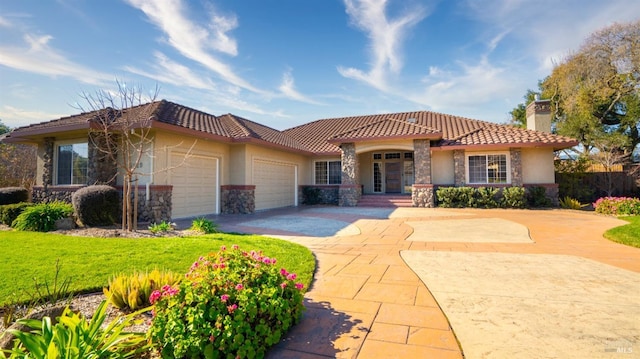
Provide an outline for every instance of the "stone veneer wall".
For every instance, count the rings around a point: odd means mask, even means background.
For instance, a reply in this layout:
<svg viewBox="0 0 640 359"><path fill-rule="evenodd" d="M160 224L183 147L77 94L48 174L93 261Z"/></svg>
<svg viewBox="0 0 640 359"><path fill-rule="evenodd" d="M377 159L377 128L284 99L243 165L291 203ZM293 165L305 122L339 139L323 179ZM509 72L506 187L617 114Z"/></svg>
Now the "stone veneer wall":
<svg viewBox="0 0 640 359"><path fill-rule="evenodd" d="M45 189L49 186L53 184L53 168L54 146L54 142L55 138L51 137L45 137L43 145L44 149L43 154L43 165L42 182Z"/></svg>
<svg viewBox="0 0 640 359"><path fill-rule="evenodd" d="M358 170L359 170L358 158L356 152L355 143L343 143L340 147L342 151L341 159L342 163L342 183L339 188L339 197L338 206L356 206L362 194L362 187L357 183L359 176Z"/></svg>
<svg viewBox="0 0 640 359"><path fill-rule="evenodd" d="M138 221L158 223L162 221L171 221L172 191L172 186L158 185L150 185L150 201L146 200L146 186L140 186L138 190ZM32 190L32 199L34 203L47 203L55 201L62 201L68 203L72 203L72 194L83 186L70 187L66 186L34 186ZM122 194L122 187L118 186L117 188Z"/></svg>
<svg viewBox="0 0 640 359"><path fill-rule="evenodd" d="M103 133L92 133L89 135L88 148L88 168L87 170L88 184L98 184L115 185L117 173L117 164L104 150L106 147L106 140Z"/></svg>
<svg viewBox="0 0 640 359"><path fill-rule="evenodd" d="M431 208L435 208L435 190L434 185L430 184L413 184L412 187L412 201L414 207Z"/></svg>
<svg viewBox="0 0 640 359"><path fill-rule="evenodd" d="M523 185L522 168L522 163L521 148L510 148L511 174L511 186L519 187Z"/></svg>
<svg viewBox="0 0 640 359"><path fill-rule="evenodd" d="M465 155L464 150L454 150L454 183L456 187L464 186L466 181L465 164Z"/></svg>
<svg viewBox="0 0 640 359"><path fill-rule="evenodd" d="M318 190L318 202L313 204L318 204L339 205L339 185L305 185L299 187L298 193L301 200L300 202L304 204L308 204L306 200L305 194L305 190L309 189L313 189Z"/></svg>
<svg viewBox="0 0 640 359"><path fill-rule="evenodd" d="M222 203L221 213L226 214L250 214L255 212L255 185L225 185L221 187L221 205Z"/></svg>
<svg viewBox="0 0 640 359"><path fill-rule="evenodd" d="M419 184L431 184L431 163L430 140L419 139L414 141L414 160L415 176L414 183Z"/></svg>

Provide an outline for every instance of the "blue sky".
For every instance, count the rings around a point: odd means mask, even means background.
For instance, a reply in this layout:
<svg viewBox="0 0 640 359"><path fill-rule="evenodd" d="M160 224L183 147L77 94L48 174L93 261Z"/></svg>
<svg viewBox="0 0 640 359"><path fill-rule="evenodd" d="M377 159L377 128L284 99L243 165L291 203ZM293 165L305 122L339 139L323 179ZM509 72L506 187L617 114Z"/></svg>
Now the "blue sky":
<svg viewBox="0 0 640 359"><path fill-rule="evenodd" d="M420 110L428 110L501 123L509 119L508 112L519 103L528 88L537 88L537 81L550 74L553 64L577 48L591 32L616 22L628 22L640 18L640 0L462 0L458 1L378 0L157 0L8 0L0 3L0 118L5 125L15 127L78 113L77 106L87 107L80 94L115 90L116 81L143 88L146 94L159 85L159 97L217 115L232 113L281 130L321 118Z"/></svg>

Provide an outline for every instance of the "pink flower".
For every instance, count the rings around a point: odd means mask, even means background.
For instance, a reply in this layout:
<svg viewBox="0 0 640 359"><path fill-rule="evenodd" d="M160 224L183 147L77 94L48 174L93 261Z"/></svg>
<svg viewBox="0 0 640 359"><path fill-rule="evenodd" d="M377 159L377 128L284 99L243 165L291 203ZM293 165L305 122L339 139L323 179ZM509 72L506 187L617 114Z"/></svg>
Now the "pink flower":
<svg viewBox="0 0 640 359"><path fill-rule="evenodd" d="M227 308L229 313L232 313L238 308L237 304L233 304L229 306L227 306Z"/></svg>
<svg viewBox="0 0 640 359"><path fill-rule="evenodd" d="M271 259L267 257L263 257L265 258L262 258L262 262L266 264L271 264Z"/></svg>
<svg viewBox="0 0 640 359"><path fill-rule="evenodd" d="M235 250L238 250L239 248L240 247L236 244L234 244L232 248Z"/></svg>
<svg viewBox="0 0 640 359"><path fill-rule="evenodd" d="M289 273L288 272L285 268L281 268L280 273L281 275L286 277L286 275L287 277Z"/></svg>
<svg viewBox="0 0 640 359"><path fill-rule="evenodd" d="M280 286L282 289L286 288L287 284L287 282L282 282L280 285Z"/></svg>
<svg viewBox="0 0 640 359"><path fill-rule="evenodd" d="M171 287L169 285L165 285L161 287L161 290L164 292L168 291Z"/></svg>
<svg viewBox="0 0 640 359"><path fill-rule="evenodd" d="M156 290L152 292L149 298L150 303L153 304L158 300L160 299L162 295L161 295L160 291Z"/></svg>
<svg viewBox="0 0 640 359"><path fill-rule="evenodd" d="M238 283L235 288L237 290L242 290L244 288L243 284L239 283Z"/></svg>
<svg viewBox="0 0 640 359"><path fill-rule="evenodd" d="M226 302L229 298L229 295L225 294L222 294L220 298L222 302Z"/></svg>
<svg viewBox="0 0 640 359"><path fill-rule="evenodd" d="M291 273L289 274L285 277L289 280L294 280L298 277L297 276L295 273Z"/></svg>
<svg viewBox="0 0 640 359"><path fill-rule="evenodd" d="M271 259L271 264L274 265L276 264L276 259L274 258Z"/></svg>
<svg viewBox="0 0 640 359"><path fill-rule="evenodd" d="M304 288L304 284L300 283L296 283L295 285L296 289L301 290Z"/></svg>
<svg viewBox="0 0 640 359"><path fill-rule="evenodd" d="M222 248L221 249L222 251L226 251L227 247L224 245L220 247Z"/></svg>

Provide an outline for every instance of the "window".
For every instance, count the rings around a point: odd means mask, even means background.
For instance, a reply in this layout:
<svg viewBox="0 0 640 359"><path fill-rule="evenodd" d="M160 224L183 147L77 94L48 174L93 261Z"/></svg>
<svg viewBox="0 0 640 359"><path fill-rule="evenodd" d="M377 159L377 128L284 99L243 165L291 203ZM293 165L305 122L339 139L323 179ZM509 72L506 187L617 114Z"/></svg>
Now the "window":
<svg viewBox="0 0 640 359"><path fill-rule="evenodd" d="M319 161L315 163L315 184L341 184L341 177L342 173L341 168L341 161Z"/></svg>
<svg viewBox="0 0 640 359"><path fill-rule="evenodd" d="M491 155L472 155L468 156L468 179L470 184L501 184L508 183L507 154L493 154Z"/></svg>
<svg viewBox="0 0 640 359"><path fill-rule="evenodd" d="M62 144L57 146L56 152L57 156L56 175L56 184L61 185L87 184L88 147L88 143L74 143L72 144Z"/></svg>
<svg viewBox="0 0 640 359"><path fill-rule="evenodd" d="M385 153L385 159L387 160L396 159L400 159L401 157L400 153L399 152L397 153Z"/></svg>

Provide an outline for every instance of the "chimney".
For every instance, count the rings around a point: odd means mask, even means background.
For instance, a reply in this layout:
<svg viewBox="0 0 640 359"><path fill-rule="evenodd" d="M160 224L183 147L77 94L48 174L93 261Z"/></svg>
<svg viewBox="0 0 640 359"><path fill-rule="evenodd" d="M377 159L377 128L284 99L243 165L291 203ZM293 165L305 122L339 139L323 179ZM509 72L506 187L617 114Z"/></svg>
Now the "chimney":
<svg viewBox="0 0 640 359"><path fill-rule="evenodd" d="M540 131L542 132L551 133L551 115L550 100L540 100L537 94L535 100L529 104L526 108L526 117L527 129L532 130Z"/></svg>

